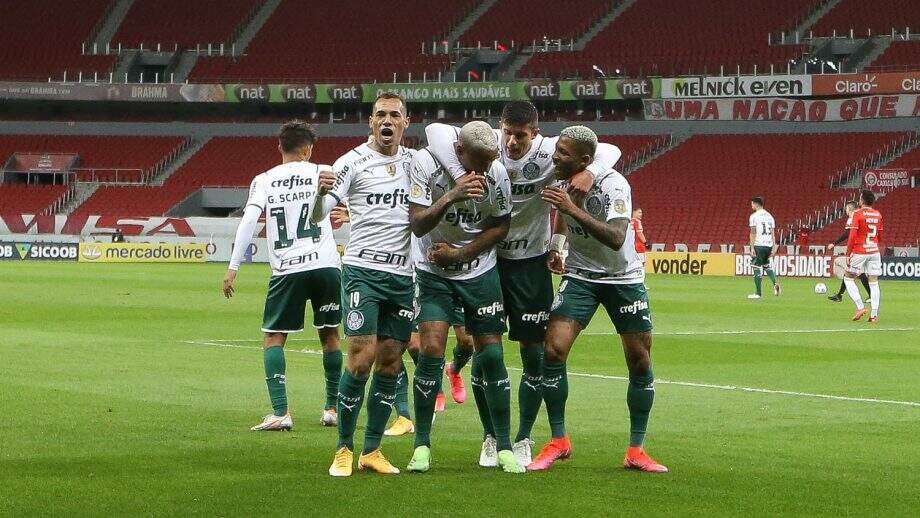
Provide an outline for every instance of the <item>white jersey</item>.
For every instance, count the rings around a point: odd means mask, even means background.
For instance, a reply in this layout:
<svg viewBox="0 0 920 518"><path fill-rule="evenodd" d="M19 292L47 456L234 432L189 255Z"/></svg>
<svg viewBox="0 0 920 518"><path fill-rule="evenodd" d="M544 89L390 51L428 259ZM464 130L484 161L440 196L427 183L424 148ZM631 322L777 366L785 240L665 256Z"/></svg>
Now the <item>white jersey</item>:
<svg viewBox="0 0 920 518"><path fill-rule="evenodd" d="M529 151L518 160L508 156L507 148L501 143L502 133L501 129L493 129L499 150L501 163L505 166L511 183L512 217L508 235L498 246L497 255L503 259L526 259L547 253L552 232L550 219L551 205L541 199L541 190L555 181L555 165L552 159L558 138L538 135L533 139ZM441 124L431 124L432 134L440 137L431 146L435 156L439 157L452 173L462 169L453 147L461 129ZM596 151L594 161L586 168L597 177L611 169L621 157L620 149L610 144L600 143ZM452 131L454 137L447 142Z"/></svg>
<svg viewBox="0 0 920 518"><path fill-rule="evenodd" d="M755 235L754 246L759 246L774 247L774 242L773 235L775 227L775 221L770 213L763 209L759 209L749 216L749 227L755 227Z"/></svg>
<svg viewBox="0 0 920 518"><path fill-rule="evenodd" d="M642 257L635 251L635 233L630 222L632 212L631 189L626 179L618 171L611 171L595 180L594 185L582 204L582 208L595 219L606 223L620 218L627 222L625 240L620 250L614 250L593 237L572 216L564 215L569 231L569 254L566 262L566 273L573 277L593 282L613 284L631 284L644 282L644 267Z"/></svg>
<svg viewBox="0 0 920 518"><path fill-rule="evenodd" d="M415 151L400 146L394 157L378 153L365 143L355 148L338 159L332 167L338 178L330 194L348 206L351 220L350 235L343 259L345 264L393 273L399 275L412 276L413 266L410 260L410 236L408 202L410 167Z"/></svg>
<svg viewBox="0 0 920 518"><path fill-rule="evenodd" d="M316 197L320 166L309 162L289 162L277 166L255 177L251 184L247 205L253 205L265 211L266 221L266 233L269 250L269 257L273 275L282 275L321 268L340 266L340 260L333 237L331 225L328 219L314 225L310 220L311 209Z"/></svg>
<svg viewBox="0 0 920 518"><path fill-rule="evenodd" d="M443 277L458 280L470 279L480 276L496 265L496 248L488 249L472 260L442 268L428 260L428 252L434 243L446 243L455 247L462 247L473 241L483 230L491 218L508 216L511 212L510 183L505 168L497 161L493 161L490 169L486 175L487 192L481 201L470 199L452 204L445 213L441 221L426 235L413 240L413 258L418 269ZM428 208L453 187L454 179L426 148L417 153L411 169L410 202Z"/></svg>

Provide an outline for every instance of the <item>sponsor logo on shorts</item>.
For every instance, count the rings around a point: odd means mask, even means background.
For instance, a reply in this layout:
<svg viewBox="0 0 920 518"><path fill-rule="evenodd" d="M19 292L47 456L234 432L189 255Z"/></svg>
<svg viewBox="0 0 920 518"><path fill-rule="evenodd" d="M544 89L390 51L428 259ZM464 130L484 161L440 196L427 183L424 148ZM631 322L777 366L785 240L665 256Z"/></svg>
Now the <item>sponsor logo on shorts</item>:
<svg viewBox="0 0 920 518"><path fill-rule="evenodd" d="M494 316L504 311L503 304L499 302L495 302L488 306L477 308L477 315L481 316L486 315Z"/></svg>
<svg viewBox="0 0 920 518"><path fill-rule="evenodd" d="M640 311L646 310L650 307L647 301L638 300L629 305L619 307L619 311L622 315L627 313L635 315Z"/></svg>
<svg viewBox="0 0 920 518"><path fill-rule="evenodd" d="M538 323L545 322L549 320L549 312L541 311L537 313L532 313L522 314L521 319L522 322L531 322Z"/></svg>
<svg viewBox="0 0 920 518"><path fill-rule="evenodd" d="M354 331L360 329L364 324L365 320L363 315L364 314L357 310L352 310L347 314L346 324L350 330Z"/></svg>
<svg viewBox="0 0 920 518"><path fill-rule="evenodd" d="M560 293L556 295L552 304L551 309L551 310L555 310L562 305L564 298L561 292Z"/></svg>
<svg viewBox="0 0 920 518"><path fill-rule="evenodd" d="M340 310L340 305L335 303L330 303L320 307L319 310L321 312L337 311Z"/></svg>
<svg viewBox="0 0 920 518"><path fill-rule="evenodd" d="M398 311L398 316L401 317L408 319L412 319L416 316L415 315L414 311L405 309L402 309Z"/></svg>

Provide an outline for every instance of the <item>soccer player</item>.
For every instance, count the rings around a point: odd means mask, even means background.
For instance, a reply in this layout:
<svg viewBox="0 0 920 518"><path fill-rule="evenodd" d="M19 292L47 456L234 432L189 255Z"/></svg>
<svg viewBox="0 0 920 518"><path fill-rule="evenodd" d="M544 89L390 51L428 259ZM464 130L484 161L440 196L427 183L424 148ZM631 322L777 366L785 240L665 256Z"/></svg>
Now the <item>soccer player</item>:
<svg viewBox="0 0 920 518"><path fill-rule="evenodd" d="M309 217L317 192L320 170L327 167L308 162L317 136L305 122L294 120L283 125L278 139L283 163L253 178L243 217L237 231L229 268L223 280L223 293L229 299L235 292L234 283L245 252L249 245L261 214L266 211L266 230L272 274L269 283L262 324L264 369L273 412L265 416L260 424L253 426L252 430L290 430L293 426L286 393L286 368L283 348L288 334L303 331L306 300L312 301L313 324L317 329L322 346L326 388L326 405L320 422L326 426L336 426L336 399L342 363L342 354L339 348L338 326L341 320L340 261L329 222L312 223Z"/></svg>
<svg viewBox="0 0 920 518"><path fill-rule="evenodd" d="M647 250L647 241L642 224L642 208L634 208L632 214L631 225L635 235L635 248L644 265L645 262L645 254Z"/></svg>
<svg viewBox="0 0 920 518"><path fill-rule="evenodd" d="M768 275L773 285L773 294L778 297L781 293L781 288L777 281L775 273L770 266L770 258L776 253L778 246L775 239L775 221L771 214L764 209L764 201L762 197L756 196L751 199L752 214L749 218L749 226L750 232L749 241L753 254L753 262L755 293L748 295L748 299L760 299L762 295L762 277L764 272Z"/></svg>
<svg viewBox="0 0 920 518"><path fill-rule="evenodd" d="M545 338L546 350L543 384L543 394L552 433L552 437L529 466L527 470L546 470L557 460L569 457L573 448L565 428L565 406L568 395L566 359L577 336L590 322L599 305L603 305L621 339L629 374L629 381L626 398L630 416L630 438L623 467L651 472L666 472L667 468L647 455L643 446L655 392L650 351L652 344L652 322L641 259L635 250L633 230L630 224L631 204L631 187L620 173L611 170L597 178L585 201L574 202L567 191L555 185L543 189L542 198L555 206L559 213L548 266L555 272L565 274L554 302ZM583 126L572 126L562 131L554 156L557 177L564 180L586 167L594 154L597 138L593 131ZM569 243L568 259L562 257L566 239Z"/></svg>
<svg viewBox="0 0 920 518"><path fill-rule="evenodd" d="M516 459L511 449L510 432L510 384L504 363L501 341L505 329L503 300L496 265L495 246L506 237L510 224L511 202L510 183L505 168L497 161L498 147L491 129L485 122L477 121L466 124L460 131L456 144L457 154L468 173L455 180L427 148L418 153L412 167L410 194L410 225L416 238L413 247L416 262L417 310L421 348L414 378L414 402L416 418L415 450L407 469L417 472L429 471L431 461L431 425L436 393L440 390L450 316L458 303L463 307L466 326L473 338L476 351L473 357L473 392L485 433L491 433L497 440L497 463L505 472L522 473L526 470Z"/></svg>
<svg viewBox="0 0 920 518"><path fill-rule="evenodd" d="M499 156L511 179L512 205L511 226L507 237L498 247L498 267L509 328L509 339L519 342L523 371L518 388L519 426L512 449L520 463L526 466L532 459L531 432L542 402L543 339L553 297L552 276L546 265L546 258L551 233L550 206L540 198L541 190L555 180L553 155L558 138L540 135L537 109L530 101L512 101L504 105L500 120L500 128L494 131L496 140L500 141ZM432 153L444 164L456 179L466 172L453 150L458 128L449 125L433 124L425 128ZM598 144L596 153L586 171L574 175L569 181L574 191L583 195L590 189L594 179L614 166L621 154L618 148L610 144ZM463 381L459 373L471 353L457 347L452 361L445 369L453 388ZM481 456L484 464L494 466L495 438L488 435L484 440Z"/></svg>
<svg viewBox="0 0 920 518"><path fill-rule="evenodd" d="M362 454L358 461L359 468L381 473L396 474L400 471L388 461L380 449L381 439L396 399L397 378L402 368L401 357L411 334L414 289L413 285L408 210L409 169L415 152L400 145L403 134L409 123L406 104L398 94L384 93L376 98L369 121L373 139L354 148L336 161L331 172L320 174L319 196L323 196L315 205L310 218L315 223L326 220L333 207L342 202L348 206L351 225L349 239L343 259L342 288L345 305L345 332L349 353L339 386L337 406L338 416L338 444L329 473L333 476L351 476L353 466L354 434L369 378L371 382L367 394L368 415Z"/></svg>
<svg viewBox="0 0 920 518"><path fill-rule="evenodd" d="M848 240L849 234L852 227L852 217L857 208L858 203L852 200L845 203L845 211L847 215L846 225L843 234L834 241L826 246L832 255L835 246ZM843 293L846 292L846 284L842 278L837 294L828 296L828 299L835 302L841 302ZM858 277L866 292L870 293L868 276L863 272Z"/></svg>
<svg viewBox="0 0 920 518"><path fill-rule="evenodd" d="M844 275L844 281L848 293L857 307L852 320L859 321L867 313L854 279L861 273L865 273L868 277L868 281L871 304L871 312L868 322L877 323L880 301L880 291L878 279L882 271L882 266L879 246L882 240L883 228L882 215L872 207L876 199L874 193L868 190L862 190L860 194L860 208L853 213L852 224L847 244L848 265Z"/></svg>

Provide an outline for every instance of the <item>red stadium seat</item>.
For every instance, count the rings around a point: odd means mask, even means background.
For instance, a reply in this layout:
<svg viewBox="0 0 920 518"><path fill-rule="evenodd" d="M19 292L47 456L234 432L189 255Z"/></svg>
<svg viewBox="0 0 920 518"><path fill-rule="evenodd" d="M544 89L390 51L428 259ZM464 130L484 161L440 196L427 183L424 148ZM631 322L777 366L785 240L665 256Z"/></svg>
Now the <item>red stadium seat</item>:
<svg viewBox="0 0 920 518"><path fill-rule="evenodd" d="M191 2L183 0L135 0L112 40L113 45L121 44L130 48L138 48L142 42L147 49L159 43L171 50L176 43L181 48L194 48L196 44L221 43L229 43L234 32L254 9L263 3L256 0L195 0Z"/></svg>
<svg viewBox="0 0 920 518"><path fill-rule="evenodd" d="M899 32L904 32L905 28L910 27L913 32L920 27L920 4L915 0L873 0L869 2L861 0L841 0L811 28L815 36L830 36L836 31L838 35L848 35L851 28L856 36L865 36L870 28L872 34L889 33L893 27Z"/></svg>

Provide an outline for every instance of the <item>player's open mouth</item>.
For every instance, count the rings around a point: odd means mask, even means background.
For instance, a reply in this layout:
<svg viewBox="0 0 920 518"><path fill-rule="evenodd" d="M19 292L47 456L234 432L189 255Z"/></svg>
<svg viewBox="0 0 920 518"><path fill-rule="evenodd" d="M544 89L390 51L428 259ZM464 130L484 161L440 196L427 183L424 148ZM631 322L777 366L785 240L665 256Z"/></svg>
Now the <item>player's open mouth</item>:
<svg viewBox="0 0 920 518"><path fill-rule="evenodd" d="M383 127L380 132L382 137L392 138L394 135L394 131L393 129L388 127Z"/></svg>

